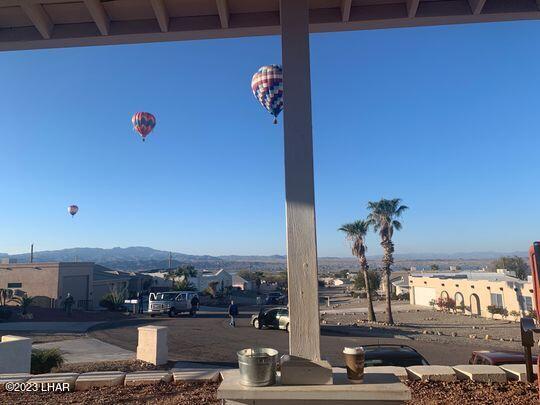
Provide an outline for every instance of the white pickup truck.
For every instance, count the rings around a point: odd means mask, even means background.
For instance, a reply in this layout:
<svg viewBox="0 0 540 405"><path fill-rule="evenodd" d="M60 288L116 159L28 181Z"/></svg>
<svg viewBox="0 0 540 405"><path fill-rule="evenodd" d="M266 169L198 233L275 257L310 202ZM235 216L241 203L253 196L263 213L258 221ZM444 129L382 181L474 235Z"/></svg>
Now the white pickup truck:
<svg viewBox="0 0 540 405"><path fill-rule="evenodd" d="M198 296L196 292L190 291L172 291L168 292L158 292L150 293L149 297L149 301L147 314L153 317L156 315L167 314L171 317L175 316L183 312L188 312L192 316L196 313L197 308L192 308L191 301L194 296Z"/></svg>

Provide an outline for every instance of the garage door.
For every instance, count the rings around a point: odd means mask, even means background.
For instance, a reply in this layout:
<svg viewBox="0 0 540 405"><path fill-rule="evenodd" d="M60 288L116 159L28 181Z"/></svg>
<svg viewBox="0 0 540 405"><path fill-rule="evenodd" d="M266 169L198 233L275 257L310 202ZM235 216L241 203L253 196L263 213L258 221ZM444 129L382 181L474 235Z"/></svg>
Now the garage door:
<svg viewBox="0 0 540 405"><path fill-rule="evenodd" d="M426 287L413 287L414 289L414 303L415 305L426 306L430 306L429 302L435 299L435 290L434 288Z"/></svg>
<svg viewBox="0 0 540 405"><path fill-rule="evenodd" d="M88 276L66 276L62 278L62 294L64 299L68 292L72 295L75 300L75 307L77 308L81 307L82 309L88 305L88 292L89 288Z"/></svg>

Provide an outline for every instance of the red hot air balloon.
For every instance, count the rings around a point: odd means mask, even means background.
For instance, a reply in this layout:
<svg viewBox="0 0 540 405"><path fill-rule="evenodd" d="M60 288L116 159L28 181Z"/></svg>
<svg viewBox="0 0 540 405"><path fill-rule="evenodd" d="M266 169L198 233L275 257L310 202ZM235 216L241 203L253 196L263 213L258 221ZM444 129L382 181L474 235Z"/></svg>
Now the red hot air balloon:
<svg viewBox="0 0 540 405"><path fill-rule="evenodd" d="M77 213L79 209L77 205L70 205L68 208L68 212L72 217Z"/></svg>
<svg viewBox="0 0 540 405"><path fill-rule="evenodd" d="M133 115L132 119L132 123L134 128L141 136L144 142L146 137L152 131L156 124L156 119L152 114L145 112L138 112Z"/></svg>

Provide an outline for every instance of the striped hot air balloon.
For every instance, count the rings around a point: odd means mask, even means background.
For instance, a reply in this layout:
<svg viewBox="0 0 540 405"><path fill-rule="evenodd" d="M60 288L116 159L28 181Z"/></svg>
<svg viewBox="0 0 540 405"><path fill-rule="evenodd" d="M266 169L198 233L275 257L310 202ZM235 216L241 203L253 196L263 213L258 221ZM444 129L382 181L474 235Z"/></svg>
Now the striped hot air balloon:
<svg viewBox="0 0 540 405"><path fill-rule="evenodd" d="M281 66L277 65L271 65L267 66L263 66L252 76L251 86L254 96L258 99L262 106L270 112L274 117L274 124L277 124L277 117L283 109L283 75Z"/></svg>
<svg viewBox="0 0 540 405"><path fill-rule="evenodd" d="M154 116L150 113L144 112L138 112L133 115L132 119L132 123L134 128L141 136L144 142L146 137L152 131L156 124L156 120Z"/></svg>
<svg viewBox="0 0 540 405"><path fill-rule="evenodd" d="M68 212L72 217L77 213L79 209L77 205L71 205L69 206L68 207Z"/></svg>

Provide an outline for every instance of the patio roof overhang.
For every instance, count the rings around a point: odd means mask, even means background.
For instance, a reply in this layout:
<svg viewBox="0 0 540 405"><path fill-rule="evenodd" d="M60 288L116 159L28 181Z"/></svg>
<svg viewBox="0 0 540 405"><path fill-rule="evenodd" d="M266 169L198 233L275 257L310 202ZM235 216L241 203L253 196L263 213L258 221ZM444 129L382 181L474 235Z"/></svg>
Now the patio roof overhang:
<svg viewBox="0 0 540 405"><path fill-rule="evenodd" d="M0 51L12 50L170 41L269 35L280 35L279 0L35 0L0 0ZM540 0L343 0L310 0L309 24L311 33L372 29L535 19L540 19Z"/></svg>

